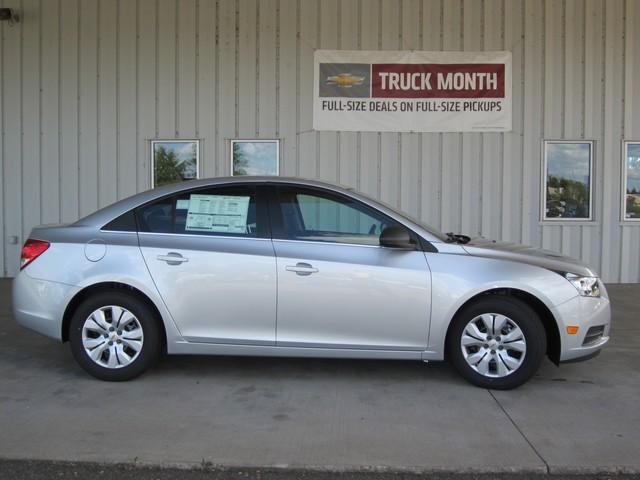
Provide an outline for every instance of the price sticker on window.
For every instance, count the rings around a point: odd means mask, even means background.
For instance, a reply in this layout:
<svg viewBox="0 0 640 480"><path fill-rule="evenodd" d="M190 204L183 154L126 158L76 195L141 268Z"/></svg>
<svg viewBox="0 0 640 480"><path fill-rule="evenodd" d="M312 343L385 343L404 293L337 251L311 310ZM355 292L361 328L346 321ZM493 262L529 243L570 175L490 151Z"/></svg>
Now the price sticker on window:
<svg viewBox="0 0 640 480"><path fill-rule="evenodd" d="M199 194L192 194L190 197L185 228L186 231L194 231L243 234L247 232L247 219L250 196L203 195Z"/></svg>

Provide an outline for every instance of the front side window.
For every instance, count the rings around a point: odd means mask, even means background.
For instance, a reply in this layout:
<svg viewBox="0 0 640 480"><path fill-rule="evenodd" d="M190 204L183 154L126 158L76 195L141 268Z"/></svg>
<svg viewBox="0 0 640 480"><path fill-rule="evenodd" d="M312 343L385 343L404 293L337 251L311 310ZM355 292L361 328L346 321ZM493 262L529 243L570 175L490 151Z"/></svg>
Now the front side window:
<svg viewBox="0 0 640 480"><path fill-rule="evenodd" d="M593 141L544 141L543 198L542 208L543 220L592 220L592 197Z"/></svg>
<svg viewBox="0 0 640 480"><path fill-rule="evenodd" d="M310 189L301 189L286 187L278 188L278 197L283 219L283 226L285 235L287 239L368 245L378 246L380 234L385 227L397 223L387 217L350 198Z"/></svg>
<svg viewBox="0 0 640 480"><path fill-rule="evenodd" d="M624 193L623 206L623 219L631 221L640 221L640 142L625 142L625 154L624 158L625 162L623 168L624 184L623 189Z"/></svg>
<svg viewBox="0 0 640 480"><path fill-rule="evenodd" d="M158 200L137 209L137 217L140 231L154 233L165 233L199 235L254 237L258 236L258 227L256 193L255 188L251 187L238 187L234 186L192 190Z"/></svg>

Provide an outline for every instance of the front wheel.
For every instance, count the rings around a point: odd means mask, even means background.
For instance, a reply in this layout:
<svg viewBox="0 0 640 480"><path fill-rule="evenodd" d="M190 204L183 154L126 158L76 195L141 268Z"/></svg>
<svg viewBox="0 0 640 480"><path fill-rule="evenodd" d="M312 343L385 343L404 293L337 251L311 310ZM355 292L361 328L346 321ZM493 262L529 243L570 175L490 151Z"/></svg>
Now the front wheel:
<svg viewBox="0 0 640 480"><path fill-rule="evenodd" d="M90 297L79 305L71 320L69 336L71 349L75 359L88 373L100 379L110 381L121 381L133 379L142 373L155 363L161 352L160 332L154 314L148 306L136 297L123 292L103 292Z"/></svg>
<svg viewBox="0 0 640 480"><path fill-rule="evenodd" d="M502 389L511 389L522 385L536 373L546 352L546 337L543 325L534 310L526 304L514 298L491 296L480 300L465 308L454 320L447 339L447 352L450 360L461 375L470 382L483 388Z"/></svg>

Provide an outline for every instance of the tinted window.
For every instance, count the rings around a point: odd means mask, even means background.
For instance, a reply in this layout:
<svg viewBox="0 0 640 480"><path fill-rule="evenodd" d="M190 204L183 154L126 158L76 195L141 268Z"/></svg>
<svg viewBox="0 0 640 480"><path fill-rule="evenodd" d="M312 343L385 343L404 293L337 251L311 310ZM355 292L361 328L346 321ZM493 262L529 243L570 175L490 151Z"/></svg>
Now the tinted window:
<svg viewBox="0 0 640 480"><path fill-rule="evenodd" d="M140 231L144 232L163 233L173 233L173 209L174 201L173 197L167 197L141 207L136 210L136 214Z"/></svg>
<svg viewBox="0 0 640 480"><path fill-rule="evenodd" d="M137 228L134 212L133 210L125 213L103 226L101 230L110 231L136 232Z"/></svg>
<svg viewBox="0 0 640 480"><path fill-rule="evenodd" d="M364 245L379 245L379 237L382 230L387 226L396 223L389 218L350 198L310 189L299 189L286 187L278 189L278 196L283 218L284 231L287 238L301 240L359 244Z"/></svg>
<svg viewBox="0 0 640 480"><path fill-rule="evenodd" d="M137 213L140 231L158 233L168 233L198 235L210 235L252 237L258 237L257 207L256 202L256 192L253 187L235 186L192 190L159 200L138 209Z"/></svg>

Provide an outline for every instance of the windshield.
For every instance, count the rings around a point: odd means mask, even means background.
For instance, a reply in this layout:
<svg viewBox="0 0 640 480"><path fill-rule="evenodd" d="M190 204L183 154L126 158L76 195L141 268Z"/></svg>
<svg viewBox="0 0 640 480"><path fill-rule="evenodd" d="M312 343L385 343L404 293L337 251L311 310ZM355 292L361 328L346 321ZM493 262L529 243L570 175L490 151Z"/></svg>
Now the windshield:
<svg viewBox="0 0 640 480"><path fill-rule="evenodd" d="M449 236L443 233L434 227L421 220L414 217L399 209L388 204L387 203L363 193L349 188L348 190L352 191L372 202L384 206L399 216L419 226L444 243L449 241Z"/></svg>

